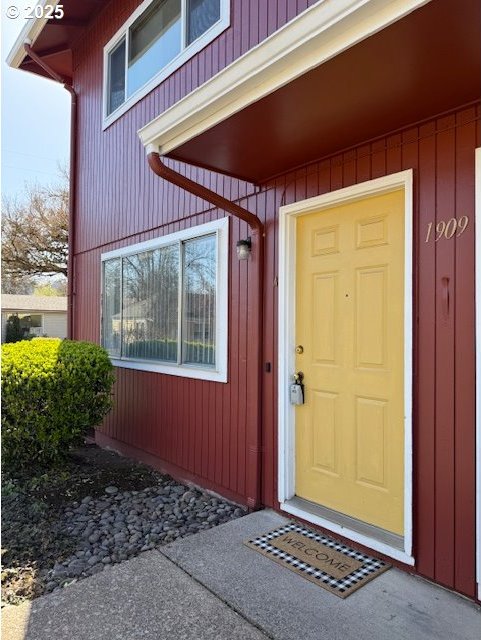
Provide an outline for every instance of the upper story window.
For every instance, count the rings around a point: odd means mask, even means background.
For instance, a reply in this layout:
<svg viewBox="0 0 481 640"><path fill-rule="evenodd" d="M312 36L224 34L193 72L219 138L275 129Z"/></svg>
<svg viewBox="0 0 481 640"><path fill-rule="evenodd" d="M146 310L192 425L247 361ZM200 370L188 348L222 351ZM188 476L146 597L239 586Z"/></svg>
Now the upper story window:
<svg viewBox="0 0 481 640"><path fill-rule="evenodd" d="M227 300L228 218L219 220L102 255L102 304L101 343L107 350L116 366L166 373L180 376L221 381L227 381Z"/></svg>
<svg viewBox="0 0 481 640"><path fill-rule="evenodd" d="M173 72L220 34L229 24L229 0L145 0L104 49L104 129Z"/></svg>

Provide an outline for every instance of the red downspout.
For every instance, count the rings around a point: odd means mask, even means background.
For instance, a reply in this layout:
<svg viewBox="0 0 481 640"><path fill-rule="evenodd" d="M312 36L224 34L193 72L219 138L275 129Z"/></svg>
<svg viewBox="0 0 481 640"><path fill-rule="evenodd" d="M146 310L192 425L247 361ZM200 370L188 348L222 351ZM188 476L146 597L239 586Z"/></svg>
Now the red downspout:
<svg viewBox="0 0 481 640"><path fill-rule="evenodd" d="M158 153L150 152L147 156L150 167L156 174L171 183L183 189L246 222L251 228L253 233L252 244L253 249L251 259L257 270L257 289L256 293L257 309L257 352L256 356L258 377L257 394L253 406L247 406L247 414L255 415L257 420L248 422L248 461L246 473L247 504L252 510L261 507L261 472L262 428L262 391L263 369L263 333L264 245L264 225L256 215L175 171L166 166L162 161Z"/></svg>
<svg viewBox="0 0 481 640"><path fill-rule="evenodd" d="M67 335L69 339L73 338L73 300L74 290L73 257L75 233L75 202L76 152L77 112L77 95L73 87L69 84L44 61L34 52L29 41L25 41L24 48L29 57L39 66L47 72L50 77L64 86L71 96L71 118L70 141L70 165L69 198L68 237L67 290L68 294L67 301Z"/></svg>

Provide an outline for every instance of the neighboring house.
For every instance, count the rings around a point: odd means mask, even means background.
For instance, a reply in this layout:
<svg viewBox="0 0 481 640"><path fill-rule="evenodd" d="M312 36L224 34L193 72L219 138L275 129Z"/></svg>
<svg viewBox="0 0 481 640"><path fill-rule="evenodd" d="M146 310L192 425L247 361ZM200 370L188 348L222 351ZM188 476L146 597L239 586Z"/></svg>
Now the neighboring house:
<svg viewBox="0 0 481 640"><path fill-rule="evenodd" d="M11 66L46 76L54 72L73 85L72 223L70 230L70 328L73 338L102 342L111 354L117 377L113 410L98 430L96 440L254 508L270 506L393 559L401 566L472 598L481 596L481 482L481 419L476 440L475 286L481 294L481 231L475 253L475 197L481 200L481 3L477 0L265 0L161 0L63 1L63 20L30 21L7 59ZM304 405L297 384L291 389L296 372L303 372Z"/></svg>
<svg viewBox="0 0 481 640"><path fill-rule="evenodd" d="M25 336L30 335L66 338L67 334L67 298L58 296L12 295L2 293L1 300L2 323L1 328L2 343L5 341L6 325L8 318L12 315L17 315L20 320L20 325L24 332Z"/></svg>

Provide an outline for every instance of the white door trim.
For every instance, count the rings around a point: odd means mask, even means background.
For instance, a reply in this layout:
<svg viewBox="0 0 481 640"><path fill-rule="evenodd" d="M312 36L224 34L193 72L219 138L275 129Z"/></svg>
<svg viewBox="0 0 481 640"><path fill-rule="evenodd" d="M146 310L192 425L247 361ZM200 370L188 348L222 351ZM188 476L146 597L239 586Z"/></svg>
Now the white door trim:
<svg viewBox="0 0 481 640"><path fill-rule="evenodd" d="M412 169L400 172L281 207L279 211L280 230L279 235L279 391L278 499L282 510L327 529L409 565L414 565L412 542L413 531L412 520L412 317L413 309L412 250L413 196ZM405 210L404 331L405 338L404 353L404 410L405 455L404 466L405 471L404 504L404 549L400 550L384 543L309 513L286 503L295 496L295 411L289 400L288 388L295 370L295 323L296 275L296 221L299 216L371 196L396 190L401 187L405 191Z"/></svg>
<svg viewBox="0 0 481 640"><path fill-rule="evenodd" d="M481 601L481 146L475 150L475 290L476 312L475 342L476 346L476 566L477 596Z"/></svg>

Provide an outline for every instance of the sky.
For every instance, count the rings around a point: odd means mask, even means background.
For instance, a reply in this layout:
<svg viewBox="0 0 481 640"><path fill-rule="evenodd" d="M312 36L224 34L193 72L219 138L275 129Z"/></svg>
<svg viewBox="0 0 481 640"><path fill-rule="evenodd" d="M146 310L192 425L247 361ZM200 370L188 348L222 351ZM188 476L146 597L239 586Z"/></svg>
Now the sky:
<svg viewBox="0 0 481 640"><path fill-rule="evenodd" d="M25 191L25 185L30 183L46 184L55 183L58 178L58 165L68 167L70 124L70 96L66 90L56 82L36 76L27 72L9 68L5 60L12 46L25 23L23 17L9 19L6 14L7 8L14 4L21 12L27 7L37 3L30 0L2 0L1 5L1 30L2 34L1 57L1 176L2 196L21 199Z"/></svg>

